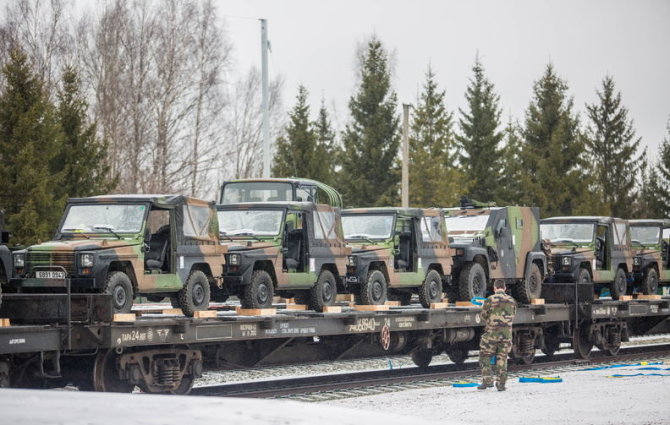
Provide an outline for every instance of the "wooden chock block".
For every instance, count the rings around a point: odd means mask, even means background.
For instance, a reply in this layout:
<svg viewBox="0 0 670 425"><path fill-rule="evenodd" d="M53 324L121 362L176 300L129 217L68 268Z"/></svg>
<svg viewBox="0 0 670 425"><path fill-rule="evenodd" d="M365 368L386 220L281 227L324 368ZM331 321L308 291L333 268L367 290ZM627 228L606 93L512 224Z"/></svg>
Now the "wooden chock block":
<svg viewBox="0 0 670 425"><path fill-rule="evenodd" d="M388 311L390 306L386 305L356 305L355 304L354 309L358 311Z"/></svg>
<svg viewBox="0 0 670 425"><path fill-rule="evenodd" d="M355 302L355 295L353 294L337 294L336 297L336 302L341 302L339 301L346 302Z"/></svg>
<svg viewBox="0 0 670 425"><path fill-rule="evenodd" d="M400 301L386 301L385 304L386 306L393 307L400 307L401 305Z"/></svg>
<svg viewBox="0 0 670 425"><path fill-rule="evenodd" d="M299 304L287 304L286 306L286 310L307 310L307 305Z"/></svg>
<svg viewBox="0 0 670 425"><path fill-rule="evenodd" d="M280 299L281 303L290 304L295 304L295 298L282 298Z"/></svg>
<svg viewBox="0 0 670 425"><path fill-rule="evenodd" d="M545 304L545 300L541 298L537 298L539 299L531 299L531 304L534 305L543 305Z"/></svg>
<svg viewBox="0 0 670 425"><path fill-rule="evenodd" d="M638 300L661 300L663 296L659 295L650 295L638 294L637 297Z"/></svg>
<svg viewBox="0 0 670 425"><path fill-rule="evenodd" d="M466 307L473 307L476 306L469 301L456 301L455 305L457 306Z"/></svg>
<svg viewBox="0 0 670 425"><path fill-rule="evenodd" d="M136 319L136 315L133 313L117 313L113 315L113 321L116 322L134 322Z"/></svg>
<svg viewBox="0 0 670 425"><path fill-rule="evenodd" d="M278 296L274 296L273 299L273 303L280 303L284 302L282 300L283 298Z"/></svg>
<svg viewBox="0 0 670 425"><path fill-rule="evenodd" d="M179 308L174 308L170 309L166 309L162 310L162 314L167 315L183 315L183 311Z"/></svg>
<svg viewBox="0 0 670 425"><path fill-rule="evenodd" d="M340 306L324 306L322 312L325 313L341 313L342 309L342 307Z"/></svg>
<svg viewBox="0 0 670 425"><path fill-rule="evenodd" d="M631 295L623 295L618 298L619 301L629 301L633 300L633 296Z"/></svg>
<svg viewBox="0 0 670 425"><path fill-rule="evenodd" d="M0 318L0 327L10 327L11 325L10 319L8 318Z"/></svg>
<svg viewBox="0 0 670 425"><path fill-rule="evenodd" d="M441 309L449 307L447 302L441 302L439 303L431 303L430 305L430 309Z"/></svg>
<svg viewBox="0 0 670 425"><path fill-rule="evenodd" d="M241 316L265 316L276 315L277 309L275 308L271 308L249 309L244 309L240 307L236 308L236 313Z"/></svg>
<svg viewBox="0 0 670 425"><path fill-rule="evenodd" d="M206 310L202 311L195 311L193 317L196 318L213 318L217 317L217 311L213 310Z"/></svg>

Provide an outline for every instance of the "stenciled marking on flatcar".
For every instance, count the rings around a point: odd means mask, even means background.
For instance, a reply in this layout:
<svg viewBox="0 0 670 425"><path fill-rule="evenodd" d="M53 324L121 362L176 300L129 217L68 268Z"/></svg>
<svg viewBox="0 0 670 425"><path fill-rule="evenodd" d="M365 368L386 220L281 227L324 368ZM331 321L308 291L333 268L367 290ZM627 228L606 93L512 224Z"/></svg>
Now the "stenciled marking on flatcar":
<svg viewBox="0 0 670 425"><path fill-rule="evenodd" d="M9 345L18 345L27 343L25 338L14 338L9 340Z"/></svg>
<svg viewBox="0 0 670 425"><path fill-rule="evenodd" d="M414 317L396 317L398 318L394 318L394 320L398 328L410 328L414 327L414 322L415 324L416 320Z"/></svg>
<svg viewBox="0 0 670 425"><path fill-rule="evenodd" d="M480 314L476 314L475 317L475 323L480 324L481 322L481 318Z"/></svg>
<svg viewBox="0 0 670 425"><path fill-rule="evenodd" d="M241 324L240 327L241 335L244 337L253 337L257 336L258 332L258 329L257 324Z"/></svg>
<svg viewBox="0 0 670 425"><path fill-rule="evenodd" d="M614 307L594 307L591 314L596 315L609 316L615 314L616 312L616 308Z"/></svg>
<svg viewBox="0 0 670 425"><path fill-rule="evenodd" d="M168 336L170 332L170 329L164 328L166 329L157 329L156 332L160 340L164 342L166 341Z"/></svg>
<svg viewBox="0 0 670 425"><path fill-rule="evenodd" d="M355 324L348 326L348 331L353 333L368 332L373 332L380 323L373 318L360 318L362 319L357 319Z"/></svg>
<svg viewBox="0 0 670 425"><path fill-rule="evenodd" d="M119 342L117 338L117 342L122 343L133 342L145 342L149 339L146 331L132 330L128 332L121 333L120 338L120 342Z"/></svg>
<svg viewBox="0 0 670 425"><path fill-rule="evenodd" d="M656 305L651 305L650 308L650 312L656 314L659 312L658 306Z"/></svg>

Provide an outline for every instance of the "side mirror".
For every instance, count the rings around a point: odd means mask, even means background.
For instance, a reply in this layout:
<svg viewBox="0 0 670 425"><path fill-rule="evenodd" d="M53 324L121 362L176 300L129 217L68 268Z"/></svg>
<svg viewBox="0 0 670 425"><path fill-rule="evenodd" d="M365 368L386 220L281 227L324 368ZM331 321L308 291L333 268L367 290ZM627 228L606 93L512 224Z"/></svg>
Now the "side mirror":
<svg viewBox="0 0 670 425"><path fill-rule="evenodd" d="M284 255L288 253L288 248L286 247L281 247L280 250L281 253L284 254Z"/></svg>

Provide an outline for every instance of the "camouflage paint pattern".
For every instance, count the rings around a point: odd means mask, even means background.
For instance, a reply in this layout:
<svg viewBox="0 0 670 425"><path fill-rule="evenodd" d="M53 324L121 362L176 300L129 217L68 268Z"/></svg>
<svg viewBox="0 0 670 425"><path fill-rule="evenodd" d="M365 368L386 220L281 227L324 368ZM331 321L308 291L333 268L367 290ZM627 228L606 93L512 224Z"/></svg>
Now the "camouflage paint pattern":
<svg viewBox="0 0 670 425"><path fill-rule="evenodd" d="M136 294L174 293L181 289L194 268L200 268L213 280L220 277L223 271L225 248L218 243L218 224L214 203L177 195L113 195L69 199L66 211L53 241L32 246L17 252L25 255L26 266L12 280L12 285L21 288L65 288L65 280L36 278L35 271L66 271L74 290L103 290L110 270L123 270L130 278ZM141 229L138 233L121 233L122 239L109 232L81 232L65 233L61 231L69 208L76 205L103 206L122 204L146 206ZM168 211L170 232L168 244L170 248L166 254L167 270L145 270L145 239L147 231L149 210ZM194 218L198 208L207 210L207 218L201 217L199 233L185 232L186 228L195 229ZM93 268L84 268L79 266L79 256L84 253L93 254Z"/></svg>
<svg viewBox="0 0 670 425"><path fill-rule="evenodd" d="M251 210L255 211L272 210L282 211L283 216L278 235L235 235L233 230L229 235L222 233L220 237L220 243L228 248L228 257L240 254L240 265L233 265L229 260L224 275L224 291L229 294L240 295L244 287L250 283L253 270L264 269L271 274L276 290L295 290L309 289L314 286L322 270L326 269L331 270L338 281L346 268L346 257L352 251L346 245L342 237L341 223L339 209L325 204L316 204L309 202L260 202L219 205L216 207L220 217L227 211ZM287 232L288 226L295 226L299 216L303 224L301 235L302 242L297 269L289 269L287 265ZM331 223L324 224L320 219L322 214L334 219ZM317 239L317 235L324 236Z"/></svg>
<svg viewBox="0 0 670 425"><path fill-rule="evenodd" d="M235 203L258 202L286 202L286 201L323 203L333 207L342 208L342 197L334 188L315 180L300 178L259 178L257 179L241 179L226 181L221 185L219 204L223 205ZM254 196L255 190L257 195L265 195L267 199ZM285 192L290 187L290 195ZM284 193L278 189L283 186Z"/></svg>
<svg viewBox="0 0 670 425"><path fill-rule="evenodd" d="M482 306L481 317L485 322L485 329L480 340L480 348L479 363L482 373L483 384L491 384L493 380L491 360L495 356L495 369L496 381L504 385L507 378L507 359L512 347L512 325L517 308L516 303L512 297L505 294L504 290L496 290L494 294L488 297Z"/></svg>
<svg viewBox="0 0 670 425"><path fill-rule="evenodd" d="M347 283L355 286L365 281L371 266L382 271L386 277L388 288L412 288L421 286L428 272L432 269L437 270L443 278L451 274L454 250L450 248L444 218L439 209L432 209L384 207L380 208L366 208L348 209L342 211L343 217L357 215L394 215L393 235L383 240L348 239L347 243L352 247L352 256L356 258L356 267L349 266L347 270ZM412 258L410 270L399 269L396 265L396 254L400 247L400 239L398 235L404 223L411 225L412 241ZM439 237L434 240L425 240L420 227L422 218L434 218L439 220Z"/></svg>
<svg viewBox="0 0 670 425"><path fill-rule="evenodd" d="M484 260L486 265L485 269L490 284L496 279L515 280L521 280L525 278L533 261L541 264L540 271L544 274L546 261L541 249L541 243L539 227L539 208L533 207L511 206L507 207L463 208L449 208L444 210L447 220L448 235L455 240L450 245L457 251L454 260L455 279L458 280L458 274L464 265L475 260L478 255ZM482 224L481 228L464 230L452 228L450 224L453 219L458 217L479 218Z"/></svg>
<svg viewBox="0 0 670 425"><path fill-rule="evenodd" d="M640 280L644 277L646 270L650 267L654 267L658 273L659 279L659 283L670 283L670 244L667 238L670 227L670 220L664 219L642 219L640 220L628 220L631 230L631 239L635 240L635 228L658 228L660 237L653 243L648 243L644 242L632 244L637 262L634 258L633 274L636 281Z"/></svg>
<svg viewBox="0 0 670 425"><path fill-rule="evenodd" d="M596 250L596 241L597 229L593 235L593 240L587 243L580 244L568 243L553 243L544 241L549 251L549 268L550 272L547 277L549 282L577 282L581 268L589 270L593 283L608 284L614 280L618 268L622 268L627 276L633 271L633 260L634 254L631 246L630 231L628 222L622 219L610 217L580 216L573 217L554 217L541 220L541 224L560 224L583 223L593 224L594 228L601 227L605 232L605 256L604 261L598 260ZM619 242L615 243L615 226L625 227L625 233ZM563 257L570 257L570 265L562 265Z"/></svg>

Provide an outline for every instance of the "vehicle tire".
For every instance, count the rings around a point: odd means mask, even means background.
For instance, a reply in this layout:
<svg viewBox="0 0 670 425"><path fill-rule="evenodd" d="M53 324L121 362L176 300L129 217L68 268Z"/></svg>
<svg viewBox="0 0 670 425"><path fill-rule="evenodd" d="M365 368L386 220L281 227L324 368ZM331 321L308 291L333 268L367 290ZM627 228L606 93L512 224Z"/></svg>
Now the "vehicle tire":
<svg viewBox="0 0 670 425"><path fill-rule="evenodd" d="M610 291L612 299L617 299L622 296L626 295L627 289L627 280L625 272L622 268L618 268L614 279L610 285Z"/></svg>
<svg viewBox="0 0 670 425"><path fill-rule="evenodd" d="M658 273L655 268L649 267L647 270L643 279L640 283L640 288L645 295L653 295L657 293L658 289L658 281L659 283Z"/></svg>
<svg viewBox="0 0 670 425"><path fill-rule="evenodd" d="M432 360L433 354L430 349L423 348L419 348L412 351L411 356L412 360L416 366L421 367L419 368L424 368L429 366Z"/></svg>
<svg viewBox="0 0 670 425"><path fill-rule="evenodd" d="M431 303L441 302L443 297L442 278L439 272L433 269L428 272L422 284L418 289L418 293L420 302L424 308L429 308Z"/></svg>
<svg viewBox="0 0 670 425"><path fill-rule="evenodd" d="M269 273L264 270L255 270L252 275L250 283L244 287L243 296L240 301L241 301L242 308L251 309L268 308L272 306L274 293L273 281Z"/></svg>
<svg viewBox="0 0 670 425"><path fill-rule="evenodd" d="M455 344L448 347L445 351L450 360L455 364L460 365L466 361L468 357L468 349L461 344Z"/></svg>
<svg viewBox="0 0 670 425"><path fill-rule="evenodd" d="M207 310L210 300L210 286L209 281L205 273L200 270L193 270L190 274L183 289L179 293L179 303L184 315L188 317L193 317L195 311Z"/></svg>
<svg viewBox="0 0 670 425"><path fill-rule="evenodd" d="M309 291L310 296L309 299L309 308L320 313L325 306L333 305L335 301L337 293L337 283L333 274L328 270L323 270L320 274L318 279L314 286Z"/></svg>
<svg viewBox="0 0 670 425"><path fill-rule="evenodd" d="M529 305L532 299L536 299L541 297L542 287L542 274L537 264L533 263L531 265L529 274L524 279L513 285L512 290L514 298L521 303Z"/></svg>
<svg viewBox="0 0 670 425"><path fill-rule="evenodd" d="M478 297L484 297L487 287L487 283L486 274L482 265L476 262L472 262L463 267L459 276L459 298L464 301L469 301L473 298Z"/></svg>
<svg viewBox="0 0 670 425"><path fill-rule="evenodd" d="M132 307L134 295L132 285L129 277L123 271L113 271L108 276L105 284L104 293L112 296L113 313L129 313Z"/></svg>
<svg viewBox="0 0 670 425"><path fill-rule="evenodd" d="M591 275L588 269L584 268L580 268L578 278L578 283L581 284L591 284L592 282Z"/></svg>
<svg viewBox="0 0 670 425"><path fill-rule="evenodd" d="M362 305L383 305L387 299L387 283L384 274L378 270L373 270L368 273L366 281L361 286L360 295Z"/></svg>

